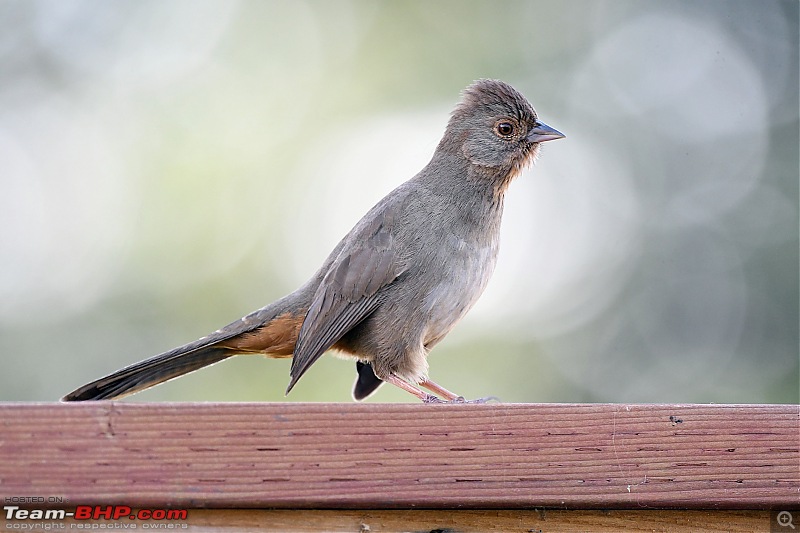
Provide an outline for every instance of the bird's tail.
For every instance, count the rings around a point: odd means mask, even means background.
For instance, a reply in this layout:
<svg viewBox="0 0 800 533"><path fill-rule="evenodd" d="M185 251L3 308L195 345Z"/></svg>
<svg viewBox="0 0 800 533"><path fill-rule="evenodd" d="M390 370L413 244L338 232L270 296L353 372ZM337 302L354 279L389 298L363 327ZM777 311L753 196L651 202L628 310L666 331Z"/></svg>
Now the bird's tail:
<svg viewBox="0 0 800 533"><path fill-rule="evenodd" d="M81 387L63 397L61 401L79 401L113 399L132 394L239 354L259 353L272 357L287 357L292 355L298 333L315 289L314 280L296 291L200 339L126 367Z"/></svg>
<svg viewBox="0 0 800 533"><path fill-rule="evenodd" d="M132 394L220 361L234 355L230 350L216 346L206 346L187 351L191 345L187 345L131 365L81 387L63 397L61 401L81 401L111 399L118 398Z"/></svg>

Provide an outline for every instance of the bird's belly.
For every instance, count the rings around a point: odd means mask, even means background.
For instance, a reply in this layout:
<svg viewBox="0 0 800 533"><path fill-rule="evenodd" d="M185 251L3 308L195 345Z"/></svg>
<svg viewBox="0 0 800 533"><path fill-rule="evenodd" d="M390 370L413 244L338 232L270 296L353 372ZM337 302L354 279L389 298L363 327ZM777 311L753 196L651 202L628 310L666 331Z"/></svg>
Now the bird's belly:
<svg viewBox="0 0 800 533"><path fill-rule="evenodd" d="M448 258L448 267L442 280L426 294L422 301L421 312L428 317L428 322L422 342L428 350L438 342L457 324L476 302L486 287L494 269L496 258L497 246L493 243L480 248L467 249L462 245Z"/></svg>

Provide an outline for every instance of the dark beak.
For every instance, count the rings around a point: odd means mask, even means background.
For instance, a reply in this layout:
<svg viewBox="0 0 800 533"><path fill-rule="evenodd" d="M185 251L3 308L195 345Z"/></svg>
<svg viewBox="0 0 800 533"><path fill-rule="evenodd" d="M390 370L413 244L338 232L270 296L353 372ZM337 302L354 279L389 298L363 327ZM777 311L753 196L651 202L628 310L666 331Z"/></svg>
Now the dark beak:
<svg viewBox="0 0 800 533"><path fill-rule="evenodd" d="M541 122L537 122L535 126L528 132L527 139L531 142L537 143L564 138L565 135L551 127Z"/></svg>

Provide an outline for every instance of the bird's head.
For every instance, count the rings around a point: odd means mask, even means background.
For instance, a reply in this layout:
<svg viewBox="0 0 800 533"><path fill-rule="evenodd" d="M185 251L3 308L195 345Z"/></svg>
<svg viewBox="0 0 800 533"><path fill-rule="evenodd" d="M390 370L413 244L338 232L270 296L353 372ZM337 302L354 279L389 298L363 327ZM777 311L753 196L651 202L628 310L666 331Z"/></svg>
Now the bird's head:
<svg viewBox="0 0 800 533"><path fill-rule="evenodd" d="M450 151L457 150L473 165L486 173L507 180L513 177L536 157L541 142L563 138L563 134L541 122L532 106L517 90L502 81L483 79L473 83L463 91L461 100L453 112L440 146Z"/></svg>

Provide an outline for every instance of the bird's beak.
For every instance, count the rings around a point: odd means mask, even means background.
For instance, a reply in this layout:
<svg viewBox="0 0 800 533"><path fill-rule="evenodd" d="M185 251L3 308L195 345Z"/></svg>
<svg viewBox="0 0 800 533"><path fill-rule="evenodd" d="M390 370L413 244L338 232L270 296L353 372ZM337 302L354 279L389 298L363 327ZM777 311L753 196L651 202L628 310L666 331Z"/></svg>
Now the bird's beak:
<svg viewBox="0 0 800 533"><path fill-rule="evenodd" d="M537 122L535 126L528 132L527 140L531 142L537 143L564 138L565 135L551 127L541 122Z"/></svg>

